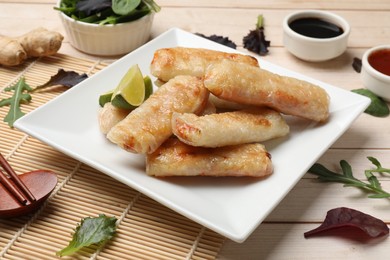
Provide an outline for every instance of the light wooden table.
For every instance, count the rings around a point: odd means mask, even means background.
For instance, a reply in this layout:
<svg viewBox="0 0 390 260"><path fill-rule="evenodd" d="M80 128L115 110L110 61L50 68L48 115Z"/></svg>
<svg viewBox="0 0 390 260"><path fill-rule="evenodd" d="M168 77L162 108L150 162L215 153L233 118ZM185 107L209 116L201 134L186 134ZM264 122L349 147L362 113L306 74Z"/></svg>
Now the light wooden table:
<svg viewBox="0 0 390 260"><path fill-rule="evenodd" d="M242 39L254 25L258 14L263 14L265 18L266 36L271 42L270 54L261 58L341 88L349 90L363 87L358 74L351 67L353 57L361 57L364 51L370 47L390 42L390 2L386 0L303 1L297 0L256 1L246 0L239 1L227 0L205 1L159 0L162 10L155 18L152 33L153 38L173 26L192 32L199 32L207 35L216 34L226 36L238 44L240 50L246 51L242 48ZM385 199L368 199L365 194L354 188L344 188L341 184L319 183L312 175L306 174L295 187L247 240L241 244L227 240L219 255L219 259L385 259L388 255L390 242L388 238L368 241L356 240L333 236L305 239L303 233L319 225L328 210L336 207L345 206L368 213L390 223L390 201ZM341 56L331 61L320 63L310 63L298 60L287 52L283 46L281 23L283 18L289 13L298 9L318 9L329 10L344 17L352 27L348 50ZM331 168L336 168L341 159L347 160L352 166L356 175L364 179L364 170L372 166L366 157L373 156L379 159L384 166L390 167L390 118L377 118L364 114L355 121L350 129L320 158L320 162ZM65 33L57 14L53 9L55 0L0 0L0 34L12 36L17 36L39 26ZM99 57L87 55L74 49L66 37L60 52L78 57L86 57L92 59L115 59L119 57ZM389 177L381 178L384 189L390 190Z"/></svg>

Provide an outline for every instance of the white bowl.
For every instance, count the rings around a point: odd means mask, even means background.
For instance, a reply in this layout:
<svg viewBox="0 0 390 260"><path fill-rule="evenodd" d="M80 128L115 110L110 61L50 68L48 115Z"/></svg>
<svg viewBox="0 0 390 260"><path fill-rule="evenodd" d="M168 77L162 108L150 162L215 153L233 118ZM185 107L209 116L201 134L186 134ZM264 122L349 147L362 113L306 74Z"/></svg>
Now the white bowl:
<svg viewBox="0 0 390 260"><path fill-rule="evenodd" d="M142 45L149 40L154 16L154 12L150 12L149 14L138 19L130 22L114 24L101 25L77 21L61 12L59 12L60 18L72 46L81 51L89 54L106 56L115 55L122 55L130 52Z"/></svg>
<svg viewBox="0 0 390 260"><path fill-rule="evenodd" d="M297 11L290 14L283 19L283 40L285 48L297 57L303 60L314 62L324 61L332 59L339 56L346 50L348 39L350 32L350 27L347 21L341 17L333 13L325 11L315 10L305 10L303 11ZM342 28L343 32L341 35L329 38L317 38L305 36L292 30L289 24L294 21L302 18L317 18L334 24Z"/></svg>
<svg viewBox="0 0 390 260"><path fill-rule="evenodd" d="M390 45L381 45L367 50L364 54L362 58L362 62L361 79L365 87L388 102L390 102L390 76L380 72L371 65L368 60L371 54L381 50L388 50L390 53Z"/></svg>

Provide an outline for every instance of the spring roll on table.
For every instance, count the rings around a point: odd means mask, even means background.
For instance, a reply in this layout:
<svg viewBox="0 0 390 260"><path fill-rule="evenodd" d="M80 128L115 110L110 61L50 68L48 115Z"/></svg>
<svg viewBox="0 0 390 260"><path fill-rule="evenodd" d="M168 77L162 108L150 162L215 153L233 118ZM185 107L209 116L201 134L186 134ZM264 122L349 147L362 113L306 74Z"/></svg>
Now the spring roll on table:
<svg viewBox="0 0 390 260"><path fill-rule="evenodd" d="M285 114L297 116L316 121L326 121L329 115L329 97L325 90L315 85L305 81L290 77L283 76L275 74L266 70L245 64L239 64L226 60L212 64L206 70L204 81L205 87L209 89L211 93L220 98L239 103L258 106L267 106Z"/></svg>
<svg viewBox="0 0 390 260"><path fill-rule="evenodd" d="M236 145L217 148L194 147L183 143L176 138L170 138L165 142L153 153L146 156L146 174L159 177L170 176L213 176L217 177L224 176L240 176L263 177L272 174L273 168L270 154L266 151L264 145L257 143Z"/></svg>
<svg viewBox="0 0 390 260"><path fill-rule="evenodd" d="M160 80L165 82L178 75L190 75L198 77L203 77L206 69L211 63L217 62L226 59L239 63L244 63L259 67L257 59L252 56L234 53L230 53L206 49L198 48L172 47L174 48L166 48L158 49L154 54L150 69L152 74Z"/></svg>
<svg viewBox="0 0 390 260"><path fill-rule="evenodd" d="M189 113L174 113L172 119L172 129L174 134L183 142L192 146L213 147L219 147L247 143L260 142L283 136L289 134L289 127L280 113L274 110L266 108L256 108L251 109L199 116Z"/></svg>
<svg viewBox="0 0 390 260"><path fill-rule="evenodd" d="M141 105L131 112L128 116L113 127L107 134L107 138L124 149L131 152L145 154L154 152L162 143L172 135L171 118L173 112L188 113L200 113L207 104L209 92L203 85L203 81L195 77L189 76L177 76L162 86L155 92Z"/></svg>

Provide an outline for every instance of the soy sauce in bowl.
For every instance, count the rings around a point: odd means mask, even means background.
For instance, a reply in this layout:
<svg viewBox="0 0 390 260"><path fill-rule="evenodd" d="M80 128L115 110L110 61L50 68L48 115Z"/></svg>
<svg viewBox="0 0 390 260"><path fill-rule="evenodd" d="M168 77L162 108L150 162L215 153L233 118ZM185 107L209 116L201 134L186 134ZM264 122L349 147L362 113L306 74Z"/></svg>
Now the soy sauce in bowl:
<svg viewBox="0 0 390 260"><path fill-rule="evenodd" d="M362 67L360 75L364 86L375 94L383 99L388 102L390 102L390 44L386 45L382 45L370 48L364 52L362 59Z"/></svg>
<svg viewBox="0 0 390 260"><path fill-rule="evenodd" d="M336 37L343 34L343 29L337 25L327 21L319 18L314 18L308 17L306 18L302 18L294 20L289 23L290 28L297 33L309 37L323 39Z"/></svg>
<svg viewBox="0 0 390 260"><path fill-rule="evenodd" d="M371 53L368 57L368 62L373 68L382 73L388 76L390 76L390 49L382 49Z"/></svg>
<svg viewBox="0 0 390 260"><path fill-rule="evenodd" d="M345 19L331 12L319 10L302 10L290 13L283 19L283 43L287 50L299 59L312 62L317 62L326 61L337 57L344 53L347 48L348 39L350 32L350 26Z"/></svg>

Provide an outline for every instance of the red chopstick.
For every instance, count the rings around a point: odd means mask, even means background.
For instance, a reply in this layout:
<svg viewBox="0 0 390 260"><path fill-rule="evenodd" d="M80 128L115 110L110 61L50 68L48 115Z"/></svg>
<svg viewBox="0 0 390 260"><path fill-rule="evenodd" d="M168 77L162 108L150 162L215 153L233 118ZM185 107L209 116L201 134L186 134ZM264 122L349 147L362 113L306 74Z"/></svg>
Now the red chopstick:
<svg viewBox="0 0 390 260"><path fill-rule="evenodd" d="M4 172L0 170L0 184L1 182L4 186L18 201L24 205L27 203L27 199L23 193L15 186L5 174Z"/></svg>
<svg viewBox="0 0 390 260"><path fill-rule="evenodd" d="M24 205L28 202L26 201L29 200L32 202L36 200L34 196L31 192L25 185L11 167L1 153L0 154L0 166L9 174L10 178L7 178L4 173L5 172L0 171L1 181L12 194L13 195ZM13 185L11 181L11 179L13 181ZM22 195L21 197L19 196Z"/></svg>

